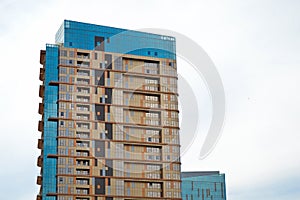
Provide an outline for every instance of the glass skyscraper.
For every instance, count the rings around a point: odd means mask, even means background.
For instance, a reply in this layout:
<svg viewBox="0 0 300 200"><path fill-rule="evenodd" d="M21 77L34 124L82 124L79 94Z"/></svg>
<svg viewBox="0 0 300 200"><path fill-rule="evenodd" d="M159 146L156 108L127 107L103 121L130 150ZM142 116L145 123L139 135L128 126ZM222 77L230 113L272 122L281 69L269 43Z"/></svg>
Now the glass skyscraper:
<svg viewBox="0 0 300 200"><path fill-rule="evenodd" d="M42 101L39 105L39 112L42 116L37 129L41 132L41 137L38 142L38 148L42 150L37 163L41 170L36 183L41 185L37 199L48 200L88 200L181 199L180 158L179 127L177 94L176 45L175 38L168 36L65 20L55 36L55 44L46 44L46 50L40 51L40 78L42 82L39 92Z"/></svg>

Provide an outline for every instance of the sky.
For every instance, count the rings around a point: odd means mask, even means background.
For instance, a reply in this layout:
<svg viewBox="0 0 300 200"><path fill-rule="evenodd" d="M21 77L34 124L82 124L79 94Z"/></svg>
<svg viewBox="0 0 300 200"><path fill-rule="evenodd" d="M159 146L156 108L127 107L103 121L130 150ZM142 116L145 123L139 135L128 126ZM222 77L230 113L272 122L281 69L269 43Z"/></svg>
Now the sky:
<svg viewBox="0 0 300 200"><path fill-rule="evenodd" d="M45 43L54 43L54 35L64 19L79 21L137 30L144 28L164 28L181 33L202 47L214 63L223 82L226 99L226 117L221 137L212 152L204 159L199 159L200 148L205 137L212 113L210 96L203 80L199 79L192 87L195 91L197 102L199 102L199 113L191 113L190 118L199 117L200 127L194 138L186 148L181 157L183 171L218 170L226 175L227 196L229 200L277 200L281 199L298 200L300 196L300 133L300 115L300 65L300 2L296 0L246 0L242 1L236 0L217 1L191 0L182 1L170 0L161 1L157 0L98 1L92 0L88 1L66 0L40 1L2 0L0 6L0 52L2 63L0 78L0 124L1 141L0 150L1 170L0 199L33 200L38 192L36 177L39 173L39 169L36 165L38 155L37 140L40 135L37 130L38 120L38 103L42 100L38 97L39 79L39 50L45 48ZM189 71L185 71L189 64L179 57L178 62L179 75L187 77ZM183 130L180 137L184 137Z"/></svg>

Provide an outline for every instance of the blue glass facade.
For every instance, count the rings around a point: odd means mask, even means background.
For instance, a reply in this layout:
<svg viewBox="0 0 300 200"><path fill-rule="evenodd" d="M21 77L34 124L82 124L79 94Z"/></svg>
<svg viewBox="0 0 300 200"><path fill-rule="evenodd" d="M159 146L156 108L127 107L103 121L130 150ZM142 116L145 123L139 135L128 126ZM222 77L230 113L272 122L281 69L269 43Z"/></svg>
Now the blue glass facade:
<svg viewBox="0 0 300 200"><path fill-rule="evenodd" d="M64 47L72 48L76 48L90 50L94 50L97 46L97 42L95 42L95 37L102 38L104 43L104 51L109 52L124 54L131 54L141 56L148 56L160 58L164 58L175 59L176 55L176 51L175 38L173 37L159 35L148 33L116 28L73 21L65 20L64 22L56 34L56 43L63 44Z"/></svg>
<svg viewBox="0 0 300 200"><path fill-rule="evenodd" d="M47 44L46 47L45 76L45 83L44 106L44 140L43 159L44 167L42 173L43 180L42 191L42 198L46 200L55 200L57 197L47 197L46 195L49 193L56 193L56 168L57 160L54 158L48 158L47 156L50 154L57 154L57 122L53 121L47 121L51 117L57 117L58 113L57 109L58 91L58 86L51 86L48 84L52 81L58 81L58 68L57 68L59 60L59 48L57 45L53 45Z"/></svg>
<svg viewBox="0 0 300 200"><path fill-rule="evenodd" d="M217 172L210 172L212 173L206 172L182 172L182 199L185 200L226 200L225 176L225 174L220 174Z"/></svg>

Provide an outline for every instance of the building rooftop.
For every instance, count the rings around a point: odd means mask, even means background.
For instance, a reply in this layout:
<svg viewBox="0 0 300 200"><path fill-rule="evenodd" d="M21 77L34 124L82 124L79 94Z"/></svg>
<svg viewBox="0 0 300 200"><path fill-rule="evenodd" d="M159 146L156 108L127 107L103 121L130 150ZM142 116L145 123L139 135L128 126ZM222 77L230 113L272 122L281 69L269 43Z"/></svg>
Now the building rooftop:
<svg viewBox="0 0 300 200"><path fill-rule="evenodd" d="M215 175L219 175L221 173L218 171L192 171L188 172L181 172L181 177L184 178L194 177L201 176Z"/></svg>
<svg viewBox="0 0 300 200"><path fill-rule="evenodd" d="M142 56L149 56L161 58L176 59L176 41L174 37L170 36L156 34L145 32L131 30L106 26L73 21L69 20L65 20L57 32L55 38L55 43L63 46L69 48L76 48L81 49L92 50L97 49L97 44L101 45L101 50L108 52L124 54L130 54Z"/></svg>

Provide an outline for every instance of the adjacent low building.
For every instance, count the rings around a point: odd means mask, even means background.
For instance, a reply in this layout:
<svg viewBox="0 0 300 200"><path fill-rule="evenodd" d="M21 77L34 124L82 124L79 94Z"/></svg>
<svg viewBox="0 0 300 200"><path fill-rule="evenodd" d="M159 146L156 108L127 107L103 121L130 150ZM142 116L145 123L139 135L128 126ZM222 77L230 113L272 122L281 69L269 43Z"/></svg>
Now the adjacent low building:
<svg viewBox="0 0 300 200"><path fill-rule="evenodd" d="M182 183L182 199L185 200L226 200L225 174L220 174L220 172L218 171L196 171L194 172L183 172L181 173Z"/></svg>

